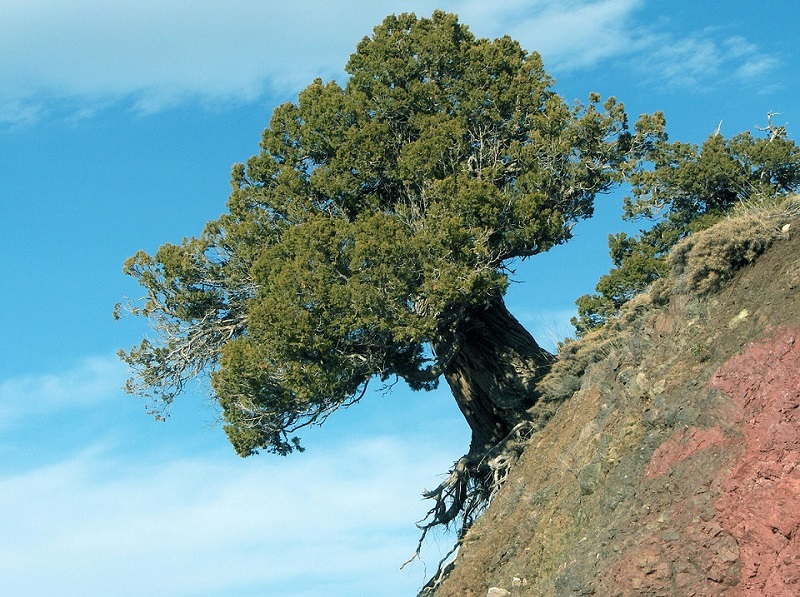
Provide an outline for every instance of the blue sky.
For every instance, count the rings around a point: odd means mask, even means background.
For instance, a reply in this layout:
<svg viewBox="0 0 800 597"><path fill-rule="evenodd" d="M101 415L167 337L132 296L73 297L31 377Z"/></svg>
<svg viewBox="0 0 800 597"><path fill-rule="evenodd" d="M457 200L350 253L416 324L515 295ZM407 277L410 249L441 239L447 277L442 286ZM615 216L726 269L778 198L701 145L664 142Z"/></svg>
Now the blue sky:
<svg viewBox="0 0 800 597"><path fill-rule="evenodd" d="M307 452L283 458L265 455L242 460L228 447L212 404L198 385L178 402L166 424L149 419L141 402L119 391L127 374L114 353L130 346L146 331L141 321L111 319L114 303L139 291L120 271L125 257L199 233L204 223L224 211L231 165L256 153L259 136L275 106L292 98L315 77L343 79L342 68L357 42L390 12L414 11L426 17L437 7L456 12L480 36L512 35L528 49L540 51L562 97L585 100L591 90L620 98L632 115L664 109L671 139L700 142L720 124L726 136L764 124L770 110L796 140L799 128L800 4L793 0L715 2L620 0L395 1L189 2L142 0L124 3L95 0L5 0L0 6L0 194L3 228L0 249L0 572L4 594L19 596L412 595L435 566L448 537L430 540L421 561L399 570L416 546L415 524L427 511L420 497L467 448L469 433L445 388L431 394L414 394L398 386L388 395L378 392L306 435ZM606 236L627 226L619 220L622 192L599 198L597 217L577 227L574 241L520 265L508 306L546 346L568 333L575 297L590 291L608 267Z"/></svg>

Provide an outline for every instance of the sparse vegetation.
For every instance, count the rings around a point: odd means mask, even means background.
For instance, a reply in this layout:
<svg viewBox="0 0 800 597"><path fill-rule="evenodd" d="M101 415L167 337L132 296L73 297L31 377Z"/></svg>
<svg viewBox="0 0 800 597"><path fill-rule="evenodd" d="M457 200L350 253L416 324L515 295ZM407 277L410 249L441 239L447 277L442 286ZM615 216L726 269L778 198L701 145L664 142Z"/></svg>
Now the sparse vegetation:
<svg viewBox="0 0 800 597"><path fill-rule="evenodd" d="M701 342L696 342L692 344L691 351L692 355L696 357L701 362L707 361L710 357L710 349L705 343Z"/></svg>
<svg viewBox="0 0 800 597"><path fill-rule="evenodd" d="M670 264L688 291L701 295L718 291L736 270L754 261L771 243L775 235L774 229L760 217L755 215L723 220L703 234L690 236L675 246L670 258Z"/></svg>

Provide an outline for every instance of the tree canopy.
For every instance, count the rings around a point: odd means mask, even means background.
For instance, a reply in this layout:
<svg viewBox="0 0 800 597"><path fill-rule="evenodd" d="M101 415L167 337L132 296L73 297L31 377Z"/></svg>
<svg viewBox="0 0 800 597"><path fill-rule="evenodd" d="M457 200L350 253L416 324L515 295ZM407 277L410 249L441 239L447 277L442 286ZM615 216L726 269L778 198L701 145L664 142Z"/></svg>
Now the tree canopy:
<svg viewBox="0 0 800 597"><path fill-rule="evenodd" d="M575 223L592 215L595 197L623 180L642 154L658 140L657 115L642 117L630 133L623 105L590 93L587 103L569 104L556 94L538 53L527 51L508 36L493 40L477 38L454 15L438 11L428 19L409 14L388 17L357 45L346 66L347 83L314 81L292 102L277 106L262 136L259 152L244 163L233 165L227 211L207 224L201 235L161 246L153 256L142 250L127 260L123 269L145 288L145 297L117 308L147 319L156 335L119 354L134 371L126 390L148 398L151 412L161 418L191 378L210 377L210 390L221 409L225 432L237 453L244 457L262 450L283 455L302 448L298 434L303 427L322 423L333 411L361 400L371 382L403 381L414 390L432 389L444 377L473 434L469 449L437 488L423 494L434 503L422 528L421 543L430 527L455 523L463 534L495 493L523 439L553 410L532 411L540 396L536 385L554 360L503 305L513 261L532 257L570 239Z"/></svg>
<svg viewBox="0 0 800 597"><path fill-rule="evenodd" d="M371 379L403 378L413 389L432 388L463 348L464 325L471 313L499 302L507 288L509 260L531 257L569 239L574 222L592 215L594 197L621 179L632 139L621 103L591 95L587 104L568 105L554 91L539 54L527 52L511 38L478 39L452 14L437 12L429 19L407 14L389 17L359 44L345 67L350 76L344 86L315 79L294 102L277 107L262 137L260 153L233 167L228 212L208 223L201 236L162 246L153 256L141 251L127 261L124 269L148 291L143 302L130 306L131 312L148 318L159 336L120 354L136 372L127 389L151 397L154 412L161 413L192 377L209 373L231 443L241 456L264 450L285 454L300 446L296 431L306 425L320 423L336 408L359 400Z"/></svg>

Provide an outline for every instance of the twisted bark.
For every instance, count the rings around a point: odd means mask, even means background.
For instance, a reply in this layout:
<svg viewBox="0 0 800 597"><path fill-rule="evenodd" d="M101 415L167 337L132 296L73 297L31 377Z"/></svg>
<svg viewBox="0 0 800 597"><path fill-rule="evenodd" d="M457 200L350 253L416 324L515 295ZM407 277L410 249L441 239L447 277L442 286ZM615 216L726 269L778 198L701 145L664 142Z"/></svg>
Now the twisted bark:
<svg viewBox="0 0 800 597"><path fill-rule="evenodd" d="M453 548L440 562L436 573L420 592L420 596L430 595L449 570L448 560L458 549L468 529L492 499L504 481L508 471L536 426L528 412L540 396L535 385L548 371L554 359L553 355L540 347L532 336L506 308L501 297L486 306L472 310L464 320L455 343L457 350L444 369L444 376L460 409L473 432L469 452L457 461L439 486L422 494L434 502L424 521L419 524L422 534L413 559L418 556L427 532L435 527L456 524L458 538Z"/></svg>
<svg viewBox="0 0 800 597"><path fill-rule="evenodd" d="M498 298L486 307L473 310L465 320L460 331L459 350L445 369L444 376L460 409L473 433L468 457L480 457L507 437L516 426L527 419L527 411L539 398L534 384L550 369L554 356L539 346L533 337L506 308L502 298Z"/></svg>

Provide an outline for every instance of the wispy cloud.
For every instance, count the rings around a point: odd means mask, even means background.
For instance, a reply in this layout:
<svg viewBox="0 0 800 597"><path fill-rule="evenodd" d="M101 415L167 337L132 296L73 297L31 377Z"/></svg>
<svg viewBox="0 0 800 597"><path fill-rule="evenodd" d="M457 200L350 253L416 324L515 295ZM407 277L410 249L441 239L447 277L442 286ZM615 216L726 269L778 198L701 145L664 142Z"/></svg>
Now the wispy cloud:
<svg viewBox="0 0 800 597"><path fill-rule="evenodd" d="M527 48L541 53L549 70L554 73L596 68L602 63L631 66L646 83L700 91L719 82L762 83L775 72L780 63L779 57L766 51L742 35L733 35L723 27L694 30L687 28L682 19L665 8L668 18L658 18L658 11L641 0L587 0L567 3L542 0L532 2L518 1L503 3L503 9L467 2L461 12L464 22L481 24L475 28L493 35L510 34Z"/></svg>
<svg viewBox="0 0 800 597"><path fill-rule="evenodd" d="M647 47L647 51L633 58L634 65L647 81L670 87L702 91L721 82L752 83L765 80L780 63L777 57L764 52L741 36L725 36L723 30L707 29L678 37L675 33L657 32L644 37L641 44Z"/></svg>
<svg viewBox="0 0 800 597"><path fill-rule="evenodd" d="M414 11L425 16L438 7L459 12L480 36L496 36L511 32L529 48L542 51L560 66L589 65L616 52L628 42L625 33L628 18L642 0L602 0L565 4L548 0L533 2L517 0L490 5L480 0L435 2L430 0L366 3L350 0L334 3L304 0L288 3L247 3L244 7L216 0L192 5L183 2L146 0L125 4L88 0L77 3L15 1L0 7L0 119L9 122L33 122L51 105L68 103L76 113L125 99L141 112L154 112L188 99L199 99L207 102L252 101L268 90L291 94L315 77L342 78L342 67L358 41L389 12Z"/></svg>
<svg viewBox="0 0 800 597"><path fill-rule="evenodd" d="M112 457L101 448L89 449L71 458L20 474L0 476L0 569L4 593L21 597L44 595L80 596L199 595L328 595L363 594L410 594L424 581L424 570L418 565L400 573L399 567L413 551L418 537L413 523L424 514L418 492L443 470L436 458L437 446L389 437L373 437L337 446L326 454L299 455L291 459L184 459L131 463Z"/></svg>
<svg viewBox="0 0 800 597"><path fill-rule="evenodd" d="M0 566L4 593L21 597L56 594L66 596L292 595L411 594L425 581L425 568L418 563L401 572L400 565L413 553L419 536L414 523L425 515L426 505L419 500L422 489L435 485L465 445L453 445L452 432L429 433L438 422L430 420L400 434L363 414L387 408L376 396L356 412L340 414L313 438L308 452L285 458L266 456L242 460L232 453L220 429L179 429L156 425L144 416L122 425L118 411L134 411L115 401L127 370L113 357L95 357L60 372L23 376L0 381L0 417L5 439L0 445ZM167 445L151 436L157 428L182 438ZM435 543L427 545L429 566L433 566L442 555ZM337 424L358 431L335 434Z"/></svg>
<svg viewBox="0 0 800 597"><path fill-rule="evenodd" d="M147 0L131 3L111 3L100 0L85 0L79 3L10 1L0 9L0 77L6 120L31 118L31 112L22 107L35 104L35 100L69 100L100 105L126 98L141 112L155 111L193 97L209 101L251 101L270 87L282 89L295 87L317 75L330 76L339 72L356 41L370 30L366 24L374 20L375 9L366 9L354 0L336 3L302 1L287 3L232 3L217 1L198 3Z"/></svg>
<svg viewBox="0 0 800 597"><path fill-rule="evenodd" d="M509 34L530 50L540 51L552 73L595 67L606 61L647 63L647 73L674 84L693 85L715 78L723 65L745 79L760 75L774 67L776 59L743 38L702 31L688 36L670 31L670 20L652 23L654 9L642 0L585 0L566 3L555 0L511 0L501 3L488 3L483 0L391 0L382 2L298 0L290 3L231 3L214 0L201 3L147 0L127 4L92 0L73 2L9 0L0 7L0 123L31 123L56 106L68 106L72 116L123 101L141 113L155 112L191 99L208 103L253 101L269 92L290 97L315 77L343 79L342 69L355 44L390 12L411 11L428 16L436 7L457 12L477 35L491 37Z"/></svg>
<svg viewBox="0 0 800 597"><path fill-rule="evenodd" d="M555 72L596 66L599 62L628 53L636 50L634 22L637 10L643 5L642 0L592 0L580 2L543 2L531 3L517 2L517 14L504 13L498 18L495 25L496 35L507 33L519 41L529 50L535 50L542 54L548 68Z"/></svg>
<svg viewBox="0 0 800 597"><path fill-rule="evenodd" d="M0 427L25 416L55 414L63 411L95 405L119 395L126 376L125 366L114 356L85 358L73 367L60 372L50 372L42 374L18 376L0 381Z"/></svg>

